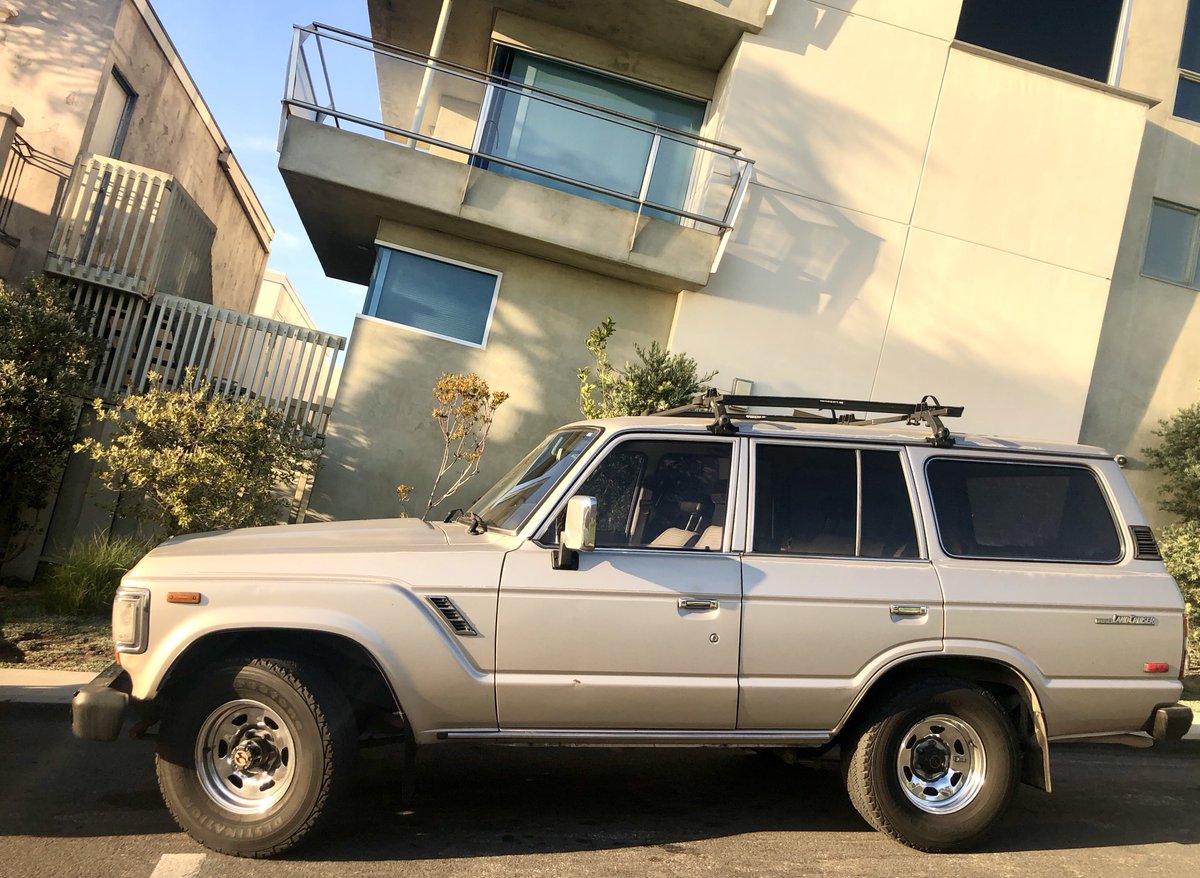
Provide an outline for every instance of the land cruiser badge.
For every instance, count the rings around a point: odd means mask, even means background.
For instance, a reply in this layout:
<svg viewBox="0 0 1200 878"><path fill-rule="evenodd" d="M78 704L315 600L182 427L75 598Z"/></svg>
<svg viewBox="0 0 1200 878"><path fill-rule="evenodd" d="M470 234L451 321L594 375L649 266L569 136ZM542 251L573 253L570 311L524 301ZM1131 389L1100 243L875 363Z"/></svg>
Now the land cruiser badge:
<svg viewBox="0 0 1200 878"><path fill-rule="evenodd" d="M1157 625L1158 619L1154 616L1144 616L1128 614L1114 614L1110 616L1097 617L1094 622L1099 625L1123 625L1152 626Z"/></svg>

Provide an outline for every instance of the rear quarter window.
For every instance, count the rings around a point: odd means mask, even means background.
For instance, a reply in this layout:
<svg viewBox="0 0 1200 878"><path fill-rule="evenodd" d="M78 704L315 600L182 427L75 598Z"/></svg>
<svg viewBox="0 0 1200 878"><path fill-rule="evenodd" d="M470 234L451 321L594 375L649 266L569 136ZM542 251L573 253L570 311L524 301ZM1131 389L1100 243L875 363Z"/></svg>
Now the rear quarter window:
<svg viewBox="0 0 1200 878"><path fill-rule="evenodd" d="M1025 560L1095 563L1118 562L1123 551L1113 516L1095 473L1086 466L1030 464L935 458L925 464L941 546L948 555L965 558Z"/></svg>

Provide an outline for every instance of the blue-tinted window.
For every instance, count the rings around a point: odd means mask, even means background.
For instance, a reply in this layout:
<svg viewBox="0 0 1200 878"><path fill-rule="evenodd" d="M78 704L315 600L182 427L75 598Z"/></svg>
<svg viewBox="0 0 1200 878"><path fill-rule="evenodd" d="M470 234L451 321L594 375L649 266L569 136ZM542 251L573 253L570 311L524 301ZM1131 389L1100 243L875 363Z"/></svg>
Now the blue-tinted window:
<svg viewBox="0 0 1200 878"><path fill-rule="evenodd" d="M496 161L480 160L489 170L634 210L637 204L566 182L572 181L633 197L640 195L648 162L654 163L645 196L650 203L684 210L697 149L686 135L697 135L704 120L705 102L502 46L496 54L495 75L599 108L590 112L542 95L496 88L492 91L480 149L484 156L502 159L564 178L558 180ZM663 135L655 148L654 125L684 133L682 137ZM672 213L647 209L648 214L671 221L678 221ZM604 114L605 109L633 120Z"/></svg>
<svg viewBox="0 0 1200 878"><path fill-rule="evenodd" d="M1199 270L1196 263L1198 223L1200 216L1197 211L1155 200L1152 206L1151 218L1142 271L1143 275L1190 286L1197 286Z"/></svg>
<svg viewBox="0 0 1200 878"><path fill-rule="evenodd" d="M382 246L378 250L376 263L364 309L365 314L398 323L428 334L477 346L484 346L500 280L498 273Z"/></svg>
<svg viewBox="0 0 1200 878"><path fill-rule="evenodd" d="M1173 114L1178 117L1200 122L1200 61L1200 0L1190 0L1188 7L1181 47L1179 66L1181 73L1178 82Z"/></svg>

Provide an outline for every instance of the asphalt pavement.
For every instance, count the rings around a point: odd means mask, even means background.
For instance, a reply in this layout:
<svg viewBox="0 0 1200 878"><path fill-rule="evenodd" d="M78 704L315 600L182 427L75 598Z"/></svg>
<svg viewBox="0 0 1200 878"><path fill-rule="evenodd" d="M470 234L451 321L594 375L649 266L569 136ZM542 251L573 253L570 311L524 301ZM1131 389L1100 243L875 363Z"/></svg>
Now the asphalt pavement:
<svg viewBox="0 0 1200 878"><path fill-rule="evenodd" d="M390 746L363 751L354 794L320 839L276 861L248 861L210 853L179 831L162 805L153 772L153 742L125 740L110 744L74 740L66 705L0 702L0 737L8 754L0 763L0 876L64 876L130 876L134 878L219 878L223 876L590 876L1006 875L1171 876L1200 874L1200 742L1184 741L1140 751L1115 746L1055 747L1053 796L1023 787L1010 815L977 854L935 856L913 852L868 829L848 804L837 770L797 765L743 751L695 749L644 750L441 747L420 754L417 795L410 810L400 800L398 778L400 753Z"/></svg>

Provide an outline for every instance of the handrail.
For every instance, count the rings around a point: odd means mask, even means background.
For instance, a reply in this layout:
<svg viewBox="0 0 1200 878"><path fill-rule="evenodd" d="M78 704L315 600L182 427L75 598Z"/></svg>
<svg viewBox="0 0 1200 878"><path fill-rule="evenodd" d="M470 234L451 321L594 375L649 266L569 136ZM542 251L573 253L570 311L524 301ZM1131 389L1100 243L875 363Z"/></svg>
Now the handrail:
<svg viewBox="0 0 1200 878"><path fill-rule="evenodd" d="M467 66L409 49L320 23L315 22L308 26L294 25L296 30L317 35L323 29L339 36L326 36L339 42L411 63L423 62L423 66L433 66L448 74L486 85L493 84L511 86L505 90L512 92L525 92L541 95L566 105L597 111L599 118L620 118L636 124L628 126L655 130L668 134L678 135L682 142L704 144L712 147L714 152L727 151L733 154L740 154L740 147L654 123L614 110L571 98L515 80L483 72ZM387 51L378 50L376 46L386 47ZM369 47L360 43L371 43Z"/></svg>
<svg viewBox="0 0 1200 878"><path fill-rule="evenodd" d="M283 101L279 143L281 147L288 118L293 113L308 116L320 123L330 119L340 129L343 122L396 136L401 147L435 147L465 156L468 161L491 164L519 171L557 184L612 199L636 209L639 217L647 210L699 225L725 238L736 220L755 162L740 154L740 148L550 92L534 86L486 73L334 27L315 23L295 26ZM636 131L651 138L642 175L630 175L629 191L619 190L518 161L485 148L480 136L494 93L503 92ZM327 40L468 82L483 89L483 98L476 111L475 134L469 145L339 109L334 99L329 66L322 43ZM660 203L648 197L661 141L679 143L699 154L731 162L727 176L730 195L716 206L715 215ZM702 202L702 191L696 191L698 169L693 165L693 188L687 203L694 205ZM723 179L727 175L704 163L700 169ZM317 46L316 58L306 51L306 41L311 37ZM317 94L317 83L324 80L325 96Z"/></svg>

